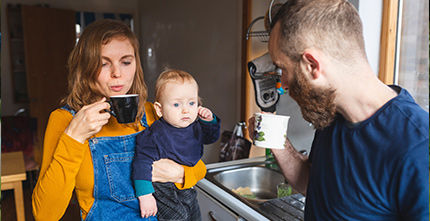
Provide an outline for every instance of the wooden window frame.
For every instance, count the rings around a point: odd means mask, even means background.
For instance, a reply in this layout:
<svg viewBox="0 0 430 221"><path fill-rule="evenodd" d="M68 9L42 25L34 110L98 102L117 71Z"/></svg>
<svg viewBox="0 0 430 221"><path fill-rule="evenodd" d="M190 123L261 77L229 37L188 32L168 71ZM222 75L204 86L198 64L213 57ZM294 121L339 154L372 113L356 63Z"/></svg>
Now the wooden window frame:
<svg viewBox="0 0 430 221"><path fill-rule="evenodd" d="M396 49L397 27L398 19L398 14L399 2L396 0L383 0L383 10L381 32L381 42L379 68L379 79L386 84L393 84L394 82Z"/></svg>

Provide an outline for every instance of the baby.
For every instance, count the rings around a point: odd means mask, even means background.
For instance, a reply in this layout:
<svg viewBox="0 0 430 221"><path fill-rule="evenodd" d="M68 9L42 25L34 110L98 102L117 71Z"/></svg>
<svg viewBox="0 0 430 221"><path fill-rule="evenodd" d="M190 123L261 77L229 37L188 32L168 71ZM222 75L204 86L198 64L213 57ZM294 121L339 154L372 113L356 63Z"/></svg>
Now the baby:
<svg viewBox="0 0 430 221"><path fill-rule="evenodd" d="M197 193L193 188L181 190L172 183L151 182L152 174L152 162L164 158L168 158L182 165L193 166L200 160L203 154L203 144L209 144L217 141L220 134L220 119L207 108L199 106L198 85L194 78L189 74L180 70L168 70L161 73L156 83L156 101L154 105L157 115L161 118L153 123L150 127L137 136L136 140L137 144L133 164L132 180L134 180L136 195L139 200L142 218L157 215L158 219L179 220L201 220L200 210L196 198Z"/></svg>

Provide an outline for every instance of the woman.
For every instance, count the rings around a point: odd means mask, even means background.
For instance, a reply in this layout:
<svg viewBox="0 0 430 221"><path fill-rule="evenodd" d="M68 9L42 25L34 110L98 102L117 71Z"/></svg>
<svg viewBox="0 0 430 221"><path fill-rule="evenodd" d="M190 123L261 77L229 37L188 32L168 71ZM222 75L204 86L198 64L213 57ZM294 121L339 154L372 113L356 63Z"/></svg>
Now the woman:
<svg viewBox="0 0 430 221"><path fill-rule="evenodd" d="M59 220L63 215L75 190L81 210L81 216L83 220L130 220L137 219L141 220L138 201L135 196L131 180L131 163L133 158L135 146L135 136L150 125L157 119L152 103L146 102L147 94L147 89L144 82L138 49L138 41L130 29L121 22L112 20L102 20L93 23L86 27L70 56L68 64L69 72L69 95L63 100L64 106L52 112L47 127L45 134L43 158L38 182L33 192L33 213L36 220ZM174 182L182 184L183 188L189 188L205 176L206 168L201 160L195 167L188 167L179 165L170 160L164 159L153 163L153 180L161 182ZM112 95L139 94L139 110L136 121L130 124L119 124L116 119L103 110L111 108L105 100ZM151 216L148 220L155 218Z"/></svg>

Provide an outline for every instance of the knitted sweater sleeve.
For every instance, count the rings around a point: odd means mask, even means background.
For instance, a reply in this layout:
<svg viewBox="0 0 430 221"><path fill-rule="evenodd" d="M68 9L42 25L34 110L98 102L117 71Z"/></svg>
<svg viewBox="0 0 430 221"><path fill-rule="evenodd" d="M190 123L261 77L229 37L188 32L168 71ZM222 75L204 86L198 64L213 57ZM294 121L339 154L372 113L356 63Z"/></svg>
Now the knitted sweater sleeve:
<svg viewBox="0 0 430 221"><path fill-rule="evenodd" d="M65 111L61 110L55 110L50 116L45 134L42 163L40 171L39 179L33 191L32 201L33 209L33 214L36 220L59 220L63 215L67 208L75 186L76 176L80 168L85 151L88 146L87 140L84 144L78 142L64 133L64 131L72 119L72 115Z"/></svg>

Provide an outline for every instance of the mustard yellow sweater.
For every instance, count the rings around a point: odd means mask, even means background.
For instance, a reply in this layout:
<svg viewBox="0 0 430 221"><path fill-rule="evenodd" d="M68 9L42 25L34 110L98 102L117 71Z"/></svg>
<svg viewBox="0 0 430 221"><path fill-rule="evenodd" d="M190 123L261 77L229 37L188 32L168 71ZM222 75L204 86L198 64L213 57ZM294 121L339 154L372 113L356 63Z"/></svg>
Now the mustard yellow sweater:
<svg viewBox="0 0 430 221"><path fill-rule="evenodd" d="M73 139L66 134L64 132L71 121L73 117L67 110L57 109L51 113L45 133L44 145L42 163L40 171L39 179L33 191L32 201L33 209L33 214L36 220L59 220L65 212L68 206L74 189L82 212L84 220L94 201L93 193L94 181L93 165L88 140L83 144ZM104 125L100 132L95 135L97 137L128 135L146 129L140 125L138 130L118 123L114 117L111 117L108 123ZM201 160L193 167L184 166L185 175L183 184L176 184L177 187L183 189L192 187L201 179L206 175L206 168L204 164ZM152 103L148 102L145 105L146 114L148 125L151 125L157 118Z"/></svg>

